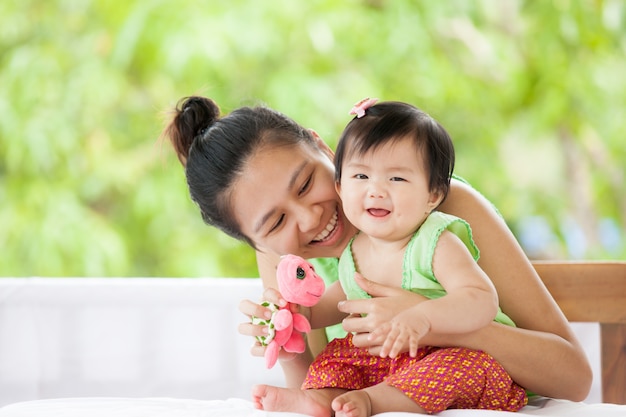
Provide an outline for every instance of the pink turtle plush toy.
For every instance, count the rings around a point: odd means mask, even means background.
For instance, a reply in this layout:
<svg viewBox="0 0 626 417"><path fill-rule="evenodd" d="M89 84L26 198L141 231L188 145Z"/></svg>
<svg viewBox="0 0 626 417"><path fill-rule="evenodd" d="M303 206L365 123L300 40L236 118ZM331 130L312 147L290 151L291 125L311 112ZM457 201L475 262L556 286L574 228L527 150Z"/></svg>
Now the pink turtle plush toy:
<svg viewBox="0 0 626 417"><path fill-rule="evenodd" d="M280 307L273 303L265 302L261 304L271 309L273 313L270 321L253 317L253 323L268 325L269 332L267 336L257 338L263 345L267 346L265 353L266 368L271 368L276 364L281 346L287 352L302 353L305 349L305 341L302 333L308 333L311 329L310 323L304 315L291 312L290 306ZM311 307L317 303L323 294L325 289L324 281L316 274L312 265L303 258L293 255L285 255L281 259L277 268L278 289L283 298L290 303Z"/></svg>

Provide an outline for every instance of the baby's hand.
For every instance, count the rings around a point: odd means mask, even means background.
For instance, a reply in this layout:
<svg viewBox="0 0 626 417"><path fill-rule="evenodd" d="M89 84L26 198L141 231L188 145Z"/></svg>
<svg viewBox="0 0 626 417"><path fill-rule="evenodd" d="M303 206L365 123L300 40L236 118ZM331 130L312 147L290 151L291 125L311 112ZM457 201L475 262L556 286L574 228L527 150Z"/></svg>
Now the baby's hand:
<svg viewBox="0 0 626 417"><path fill-rule="evenodd" d="M430 329L430 324L425 316L414 313L402 312L394 317L393 319L374 330L369 336L369 340L382 344L379 355L384 358L385 357L395 358L399 354L408 350L410 357L416 357L420 339L426 335Z"/></svg>

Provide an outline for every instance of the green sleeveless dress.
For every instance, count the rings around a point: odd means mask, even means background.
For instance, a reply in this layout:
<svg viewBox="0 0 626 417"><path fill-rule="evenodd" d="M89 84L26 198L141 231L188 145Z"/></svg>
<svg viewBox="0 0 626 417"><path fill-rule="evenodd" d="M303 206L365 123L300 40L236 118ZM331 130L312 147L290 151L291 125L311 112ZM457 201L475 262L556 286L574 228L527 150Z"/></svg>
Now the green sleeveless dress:
<svg viewBox="0 0 626 417"><path fill-rule="evenodd" d="M404 254L402 284L402 288L419 294L431 299L438 298L446 294L444 289L434 276L432 262L435 248L438 240L445 229L458 236L466 246L476 261L479 257L479 251L472 238L471 228L467 222L457 217L445 213L434 211L424 222L411 239ZM319 275L324 279L326 284L330 285L339 279L348 299L372 298L366 292L357 285L353 278L356 270L351 250L352 239L339 260L335 258L318 258L310 260ZM347 334L339 324L325 329L329 341L335 338L343 337ZM506 325L515 326L514 322L499 308L495 321Z"/></svg>

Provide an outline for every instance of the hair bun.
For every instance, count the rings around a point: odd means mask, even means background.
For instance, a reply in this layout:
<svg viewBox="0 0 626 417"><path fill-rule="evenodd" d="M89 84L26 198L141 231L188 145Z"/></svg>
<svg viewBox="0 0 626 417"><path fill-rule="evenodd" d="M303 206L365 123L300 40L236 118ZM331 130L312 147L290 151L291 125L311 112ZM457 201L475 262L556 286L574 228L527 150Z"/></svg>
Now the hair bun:
<svg viewBox="0 0 626 417"><path fill-rule="evenodd" d="M208 98L200 96L190 96L180 100L175 110L175 115L173 119L166 128L164 134L168 136L174 148L181 163L185 165L191 147L195 138L204 134L209 127L219 119L220 111L219 106L212 100Z"/></svg>
<svg viewBox="0 0 626 417"><path fill-rule="evenodd" d="M189 126L195 134L194 137L203 133L219 118L219 108L215 102L209 98L198 96L191 96L183 100L180 109L180 118L184 120Z"/></svg>

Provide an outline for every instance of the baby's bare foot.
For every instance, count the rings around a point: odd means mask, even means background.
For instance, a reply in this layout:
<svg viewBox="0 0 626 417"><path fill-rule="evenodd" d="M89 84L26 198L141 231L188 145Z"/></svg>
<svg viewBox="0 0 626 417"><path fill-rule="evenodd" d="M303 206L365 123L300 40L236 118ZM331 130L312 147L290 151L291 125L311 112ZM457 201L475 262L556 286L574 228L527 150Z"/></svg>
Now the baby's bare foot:
<svg viewBox="0 0 626 417"><path fill-rule="evenodd" d="M252 390L252 400L256 408L268 411L283 411L300 413L316 417L331 417L331 410L329 400L324 395L317 391L313 390L302 390L294 388L284 388L265 385L255 385Z"/></svg>
<svg viewBox="0 0 626 417"><path fill-rule="evenodd" d="M371 401L369 396L364 390L356 390L347 392L335 398L332 402L332 408L335 412L336 417L371 417Z"/></svg>

